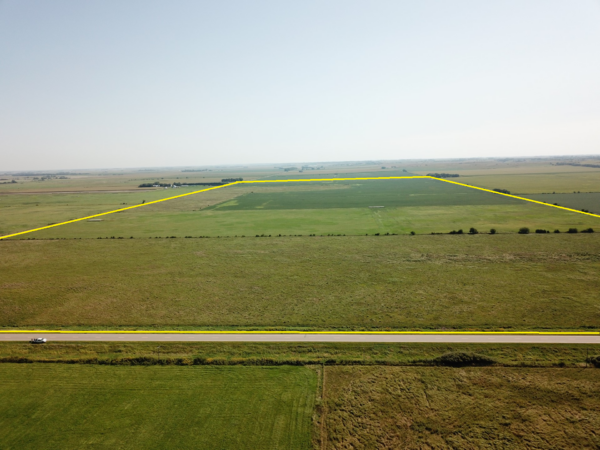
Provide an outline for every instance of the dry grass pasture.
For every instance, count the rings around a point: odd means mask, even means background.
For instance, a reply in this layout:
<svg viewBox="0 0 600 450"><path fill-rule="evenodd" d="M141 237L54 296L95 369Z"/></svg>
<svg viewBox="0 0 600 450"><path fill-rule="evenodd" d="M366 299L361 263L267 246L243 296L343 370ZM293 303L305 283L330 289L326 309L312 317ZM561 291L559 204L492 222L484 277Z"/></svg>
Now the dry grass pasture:
<svg viewBox="0 0 600 450"><path fill-rule="evenodd" d="M600 371L595 369L538 369L495 367L477 368L385 367L338 367L325 367L321 434L315 447L323 449L573 449L597 449L600 445L600 398L597 394L600 390Z"/></svg>
<svg viewBox="0 0 600 450"><path fill-rule="evenodd" d="M185 328L272 327L310 329L502 329L597 329L600 319L597 294L600 290L600 234L507 235L362 236L180 239L0 240L0 325L6 327L98 327Z"/></svg>

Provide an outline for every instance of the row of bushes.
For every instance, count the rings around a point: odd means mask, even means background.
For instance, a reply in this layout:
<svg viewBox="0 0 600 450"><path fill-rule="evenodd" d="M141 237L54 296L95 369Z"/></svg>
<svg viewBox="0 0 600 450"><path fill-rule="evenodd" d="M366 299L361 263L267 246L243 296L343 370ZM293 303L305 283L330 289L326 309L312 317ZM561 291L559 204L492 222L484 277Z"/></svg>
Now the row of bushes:
<svg viewBox="0 0 600 450"><path fill-rule="evenodd" d="M457 230L459 231L453 230L447 234L458 234L460 235L465 234L462 229ZM472 227L469 230L468 234L474 235L475 234L479 234L479 231L476 229ZM496 229L491 229L489 233L490 234L496 234Z"/></svg>
<svg viewBox="0 0 600 450"><path fill-rule="evenodd" d="M271 366L292 365L296 366L313 365L376 365L405 366L409 365L459 367L476 366L506 365L488 356L470 352L448 352L438 357L430 359L404 361L384 360L368 360L325 358L310 359L253 357L243 358L208 358L203 356L180 358L146 356L106 359L94 357L90 358L62 359L42 359L14 356L0 358L0 363L45 363L113 365L128 366L148 366L152 365L171 366L212 365L228 366L235 365L258 366ZM600 355L587 358L586 362L596 368L600 368ZM553 364L561 367L567 365L564 363Z"/></svg>
<svg viewBox="0 0 600 450"><path fill-rule="evenodd" d="M521 234L529 234L531 230L527 227L523 227L519 229L518 233ZM535 233L540 234L550 233L550 231L543 229L537 229L536 228ZM578 233L579 232L577 228L569 228L567 232L567 233L572 234ZM581 233L592 233L595 231L591 228L586 228L588 229L581 230ZM561 233L561 231L557 229L555 229L553 233Z"/></svg>
<svg viewBox="0 0 600 450"><path fill-rule="evenodd" d="M428 173L427 176L438 178L454 178L459 177L459 174L441 173Z"/></svg>
<svg viewBox="0 0 600 450"><path fill-rule="evenodd" d="M453 230L447 233L441 233L431 232L431 235L442 235L446 234L455 235L463 235L465 234L474 235L483 233L472 227L466 233L461 229L457 230ZM565 232L569 234L584 233L594 233L594 229L588 228L580 231L576 228L570 228ZM346 236L346 234L337 233L331 233L319 235L312 233L305 236L314 237L318 236L323 237L331 237ZM183 238L192 239L215 238L214 236L195 236L187 235ZM527 227L523 227L519 229L518 234L530 234L531 230ZM386 232L387 233L375 233L371 236L396 236L399 234ZM285 235L279 234L275 237L302 237L305 235L299 234L295 234ZM542 234L551 233L549 230L541 229L536 229L533 233ZM38 240L52 240L81 239L83 238L46 238ZM121 236L118 237L112 236L110 237L98 237L95 239L127 239ZM270 234L256 234L255 238L266 237L274 237ZM497 234L497 230L492 228L488 233L492 235ZM155 236L153 237L148 237L148 239L162 239L162 236ZM178 236L165 236L166 239L174 239ZM229 238L233 236L216 236L217 238ZM234 235L235 238L240 237L245 238L245 235ZM38 238L30 237L26 240L35 240ZM552 233L561 233L557 228ZM409 235L416 235L415 231L411 231ZM131 235L128 239L135 239ZM369 234L364 235L369 237Z"/></svg>

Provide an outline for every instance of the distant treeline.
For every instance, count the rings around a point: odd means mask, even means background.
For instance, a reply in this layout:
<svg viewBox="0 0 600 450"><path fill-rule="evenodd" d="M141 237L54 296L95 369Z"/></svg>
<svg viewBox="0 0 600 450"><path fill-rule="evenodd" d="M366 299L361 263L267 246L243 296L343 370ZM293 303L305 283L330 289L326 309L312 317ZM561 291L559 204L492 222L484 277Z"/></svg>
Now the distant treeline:
<svg viewBox="0 0 600 450"><path fill-rule="evenodd" d="M182 172L204 172L209 170L207 169L187 169L185 170L180 171Z"/></svg>
<svg viewBox="0 0 600 450"><path fill-rule="evenodd" d="M459 177L459 174L440 173L428 173L427 176L429 176L437 178L446 178Z"/></svg>
<svg viewBox="0 0 600 450"><path fill-rule="evenodd" d="M559 162L555 164L558 165L563 165L576 166L594 168L600 168L600 165L598 164L589 164L571 163L563 163Z"/></svg>
<svg viewBox="0 0 600 450"><path fill-rule="evenodd" d="M27 172L24 172L20 173L10 174L13 176L23 176L27 177L31 176L42 177L40 176L49 177L54 177L68 175L89 175L89 173L75 173L69 172L47 173Z"/></svg>
<svg viewBox="0 0 600 450"><path fill-rule="evenodd" d="M154 183L144 183L139 185L138 187L141 188L145 188L158 186L163 187L168 187L172 185L169 183L162 183L156 182Z"/></svg>
<svg viewBox="0 0 600 450"><path fill-rule="evenodd" d="M238 181L243 181L243 178L229 178L221 180L223 181L219 182L197 182L183 183L179 182L171 183L162 183L158 182L150 183L144 183L139 185L138 188L161 187L165 187L178 186L176 187L185 186L221 186L227 183Z"/></svg>
<svg viewBox="0 0 600 450"><path fill-rule="evenodd" d="M493 191L506 194L510 194L510 191L505 189L493 189Z"/></svg>

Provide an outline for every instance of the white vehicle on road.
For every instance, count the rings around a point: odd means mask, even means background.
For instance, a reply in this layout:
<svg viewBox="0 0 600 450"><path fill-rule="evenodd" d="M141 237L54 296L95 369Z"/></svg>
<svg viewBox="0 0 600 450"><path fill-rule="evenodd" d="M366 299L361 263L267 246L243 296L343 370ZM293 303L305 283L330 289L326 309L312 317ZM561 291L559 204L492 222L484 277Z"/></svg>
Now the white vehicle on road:
<svg viewBox="0 0 600 450"><path fill-rule="evenodd" d="M32 338L30 341L30 343L35 344L42 344L47 342L48 341L44 338Z"/></svg>

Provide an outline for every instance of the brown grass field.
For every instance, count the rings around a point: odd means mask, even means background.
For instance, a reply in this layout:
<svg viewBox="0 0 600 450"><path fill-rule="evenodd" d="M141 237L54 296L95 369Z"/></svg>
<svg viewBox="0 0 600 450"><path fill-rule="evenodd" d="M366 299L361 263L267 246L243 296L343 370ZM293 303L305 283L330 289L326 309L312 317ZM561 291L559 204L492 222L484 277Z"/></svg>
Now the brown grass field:
<svg viewBox="0 0 600 450"><path fill-rule="evenodd" d="M325 367L321 429L314 447L324 449L579 449L596 449L600 447L600 398L597 394L600 389L600 371L593 369L574 369L454 368L380 367Z"/></svg>

